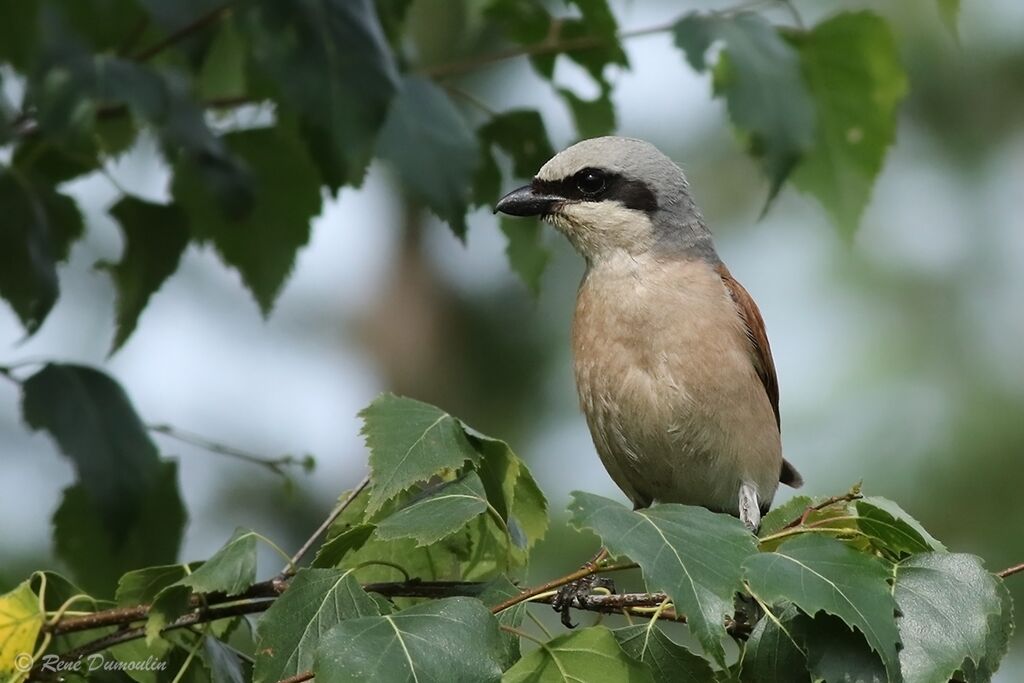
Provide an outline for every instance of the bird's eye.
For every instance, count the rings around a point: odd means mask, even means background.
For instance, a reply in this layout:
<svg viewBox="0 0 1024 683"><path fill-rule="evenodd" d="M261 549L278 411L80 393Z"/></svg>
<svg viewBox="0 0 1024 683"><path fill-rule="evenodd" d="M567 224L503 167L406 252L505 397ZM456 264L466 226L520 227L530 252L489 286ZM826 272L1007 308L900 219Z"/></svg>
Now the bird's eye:
<svg viewBox="0 0 1024 683"><path fill-rule="evenodd" d="M585 195L592 196L596 195L603 191L606 186L606 182L604 174L596 170L590 169L586 169L577 174L577 186L580 192Z"/></svg>

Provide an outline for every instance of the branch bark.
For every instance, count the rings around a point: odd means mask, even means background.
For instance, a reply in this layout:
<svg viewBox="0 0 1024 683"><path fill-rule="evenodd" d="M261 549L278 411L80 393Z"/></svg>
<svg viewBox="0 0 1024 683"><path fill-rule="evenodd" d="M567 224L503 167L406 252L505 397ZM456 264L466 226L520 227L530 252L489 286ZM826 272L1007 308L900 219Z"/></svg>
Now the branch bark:
<svg viewBox="0 0 1024 683"><path fill-rule="evenodd" d="M1007 568L997 573L1000 578L1008 578L1008 577L1019 573L1024 572L1024 563L1022 563L1017 565Z"/></svg>
<svg viewBox="0 0 1024 683"><path fill-rule="evenodd" d="M497 614L504 610L542 594L573 582L590 576L594 574L636 568L635 562L616 565L592 564L586 565L577 570L559 578L523 591L520 595L512 597L492 608L492 613Z"/></svg>

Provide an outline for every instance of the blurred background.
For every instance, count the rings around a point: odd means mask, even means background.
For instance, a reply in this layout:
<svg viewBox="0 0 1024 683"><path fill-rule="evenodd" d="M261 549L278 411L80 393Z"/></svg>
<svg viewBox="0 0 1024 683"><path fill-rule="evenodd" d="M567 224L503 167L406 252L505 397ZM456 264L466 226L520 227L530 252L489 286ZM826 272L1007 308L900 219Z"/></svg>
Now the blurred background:
<svg viewBox="0 0 1024 683"><path fill-rule="evenodd" d="M762 220L767 184L734 138L721 100L712 100L709 77L694 74L665 33L626 41L632 69L614 74L619 134L647 138L683 165L728 265L760 304L778 368L785 452L804 474L808 495L839 494L861 479L866 493L894 498L952 550L978 553L993 571L1024 561L1024 215L1024 4L1016 0L963 0L958 43L942 25L933 0L865 3L892 21L911 83L897 135L859 230L852 241L840 236L819 205L788 185ZM256 529L286 548L297 547L342 491L362 477L367 463L355 413L385 389L437 404L487 433L506 439L529 463L550 501L555 521L532 572L536 578L579 565L596 543L563 528L569 490L583 489L623 499L600 465L577 407L569 356L569 323L582 262L555 233L545 235L553 254L534 298L506 265L505 240L489 210L475 211L465 246L434 218L402 198L387 166L376 161L362 190L345 189L324 210L271 317L264 319L247 291L210 249L189 248L179 271L151 301L127 345L107 358L114 327L114 288L95 262L118 259L121 235L104 212L118 195L118 185L149 199L166 199L168 175L152 142L143 142L112 166L110 176L93 175L68 186L85 211L89 231L61 272L62 297L40 332L27 341L13 312L0 306L0 363L59 359L103 366L122 382L146 422L163 423L266 456L314 454L318 465L311 476L295 470L292 487L270 472L158 436L163 453L178 456L190 519L182 560L208 556L240 525ZM50 545L50 519L74 471L50 440L20 424L17 387L0 380L0 592L41 567L57 567ZM557 149L574 142L570 113L522 59L494 65L459 83L491 109L539 107ZM461 3L416 0L410 16L424 63L449 62L475 46L477 27ZM669 21L681 12L676 2L616 2L614 9L622 30ZM581 69L560 58L555 81L588 97L597 89ZM1024 681L1024 640L1019 635L996 680ZM829 10L810 0L795 3L809 24ZM1008 580L1018 605L1024 605L1023 578Z"/></svg>

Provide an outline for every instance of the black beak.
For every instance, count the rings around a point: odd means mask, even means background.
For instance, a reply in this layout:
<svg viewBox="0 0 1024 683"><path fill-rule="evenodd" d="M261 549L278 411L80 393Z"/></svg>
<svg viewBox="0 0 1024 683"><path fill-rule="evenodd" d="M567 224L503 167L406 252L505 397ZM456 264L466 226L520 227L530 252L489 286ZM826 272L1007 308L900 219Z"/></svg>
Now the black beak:
<svg viewBox="0 0 1024 683"><path fill-rule="evenodd" d="M556 203L563 201L561 197L535 192L529 184L507 194L498 201L494 209L494 213L500 212L515 216L532 216L545 215L551 213Z"/></svg>

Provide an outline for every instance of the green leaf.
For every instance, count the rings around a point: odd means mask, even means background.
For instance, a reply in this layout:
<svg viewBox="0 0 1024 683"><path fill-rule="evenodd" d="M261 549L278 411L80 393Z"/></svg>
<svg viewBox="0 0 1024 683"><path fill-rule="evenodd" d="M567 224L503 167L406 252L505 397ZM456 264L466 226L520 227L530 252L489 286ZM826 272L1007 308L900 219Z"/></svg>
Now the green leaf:
<svg viewBox="0 0 1024 683"><path fill-rule="evenodd" d="M413 538L419 546L428 545L448 536L462 528L471 520L487 510L488 504L482 482L477 474L471 471L458 479L444 484L384 519L378 523L376 533L380 539Z"/></svg>
<svg viewBox="0 0 1024 683"><path fill-rule="evenodd" d="M470 557L470 540L468 532L461 532L428 546L418 546L410 539L399 539L388 541L372 537L360 548L346 554L338 566L342 568L351 569L358 567L360 580L366 582L401 581L406 575L423 580L463 580L463 565ZM400 566L405 574L395 568Z"/></svg>
<svg viewBox="0 0 1024 683"><path fill-rule="evenodd" d="M351 527L329 538L318 551L312 564L313 567L326 568L338 566L347 554L362 547L374 532L375 526L371 524L359 524Z"/></svg>
<svg viewBox="0 0 1024 683"><path fill-rule="evenodd" d="M855 506L858 516L857 524L861 530L872 538L873 542L879 549L888 551L896 555L921 553L936 550L944 551L945 547L929 535L920 524L893 502L882 498L870 498L856 501Z"/></svg>
<svg viewBox="0 0 1024 683"><path fill-rule="evenodd" d="M191 605L190 600L192 592L188 587L173 584L161 590L152 601L145 625L145 641L148 646L155 646L159 641L162 629L187 612Z"/></svg>
<svg viewBox="0 0 1024 683"><path fill-rule="evenodd" d="M88 495L115 543L125 538L134 518L144 506L146 492L153 484L159 472L159 457L155 446L121 386L105 373L85 366L50 363L23 384L22 411L26 423L34 430L45 430L56 440L61 450L74 464L80 484Z"/></svg>
<svg viewBox="0 0 1024 683"><path fill-rule="evenodd" d="M477 468L487 494L488 500L510 529L515 543L520 549L528 550L545 535L549 523L546 500L527 466L511 449L505 442L479 433L463 424L471 442L482 458Z"/></svg>
<svg viewBox="0 0 1024 683"><path fill-rule="evenodd" d="M841 683L886 683L889 677L878 655L872 651L862 634L846 625L841 619L820 612L812 619L805 617L797 619L807 653L805 667L813 676L813 680Z"/></svg>
<svg viewBox="0 0 1024 683"><path fill-rule="evenodd" d="M38 44L38 14L40 3L30 2L5 2L0 5L0 63L10 63L14 68L23 73L27 71L32 64Z"/></svg>
<svg viewBox="0 0 1024 683"><path fill-rule="evenodd" d="M196 169L196 163L186 163L176 167L171 192L192 220L192 231L197 238L211 241L226 263L237 269L265 315L269 314L275 300L293 267L298 250L308 242L311 221L321 210L320 180L317 171L302 146L287 127L280 124L271 128L241 131L225 135L223 139L231 151L245 164L257 187L261 188L250 210L241 213L225 212Z"/></svg>
<svg viewBox="0 0 1024 683"><path fill-rule="evenodd" d="M9 675L13 681L21 681L21 669L18 665L22 658L35 652L36 639L45 620L45 614L40 608L40 601L30 587L30 582L26 580L11 591L0 596L0 674Z"/></svg>
<svg viewBox="0 0 1024 683"><path fill-rule="evenodd" d="M316 648L322 636L335 625L347 619L376 616L380 614L375 603L359 585L351 571L328 569L302 569L295 575L286 591L272 605L260 622L258 630L257 654L253 683L272 683L312 669Z"/></svg>
<svg viewBox="0 0 1024 683"><path fill-rule="evenodd" d="M492 608L512 597L519 595L521 591L505 576L501 576L486 585L479 598L488 608ZM508 669L521 658L520 637L503 629L500 634L503 645L501 664L502 670ZM518 629L521 625L528 608L526 602L521 602L496 614L499 625L507 628Z"/></svg>
<svg viewBox="0 0 1024 683"><path fill-rule="evenodd" d="M570 18L559 19L558 38L567 45L590 42L583 47L566 49L563 54L584 68L604 91L608 91L611 85L605 74L606 68L612 64L628 68L629 62L617 35L617 24L607 0L569 0L569 4L575 5L582 15L580 19ZM553 55L546 57L542 55L534 58L534 64L550 79L553 72Z"/></svg>
<svg viewBox="0 0 1024 683"><path fill-rule="evenodd" d="M393 164L406 189L446 222L461 239L466 235L465 214L471 200L469 189L472 185L480 154L476 137L444 91L431 81L418 76L404 76L397 95L392 103L380 135L378 153Z"/></svg>
<svg viewBox="0 0 1024 683"><path fill-rule="evenodd" d="M427 602L389 615L345 620L333 627L322 639L316 655L314 670L317 679L334 683L362 680L377 680L398 683L405 681L436 681L478 683L500 680L502 644L496 619L481 601L472 598L456 597Z"/></svg>
<svg viewBox="0 0 1024 683"><path fill-rule="evenodd" d="M395 44L400 43L402 28L412 0L376 0L375 4L381 25L390 43Z"/></svg>
<svg viewBox="0 0 1024 683"><path fill-rule="evenodd" d="M230 596L242 593L255 582L257 555L257 533L246 529L238 528L227 543L197 569L177 582L177 585L189 587L196 593L223 593Z"/></svg>
<svg viewBox="0 0 1024 683"><path fill-rule="evenodd" d="M893 595L901 613L898 623L904 646L900 653L900 661L906 683L928 683L947 680L968 661L989 674L969 679L987 681L1006 650L1008 631L1001 623L1011 616L1005 613L1001 581L985 570L979 558L967 554L924 553L912 556L896 564L894 571Z"/></svg>
<svg viewBox="0 0 1024 683"><path fill-rule="evenodd" d="M473 181L472 198L472 204L476 207L491 207L500 196L502 188L502 174L492 150L486 146L482 146L480 162Z"/></svg>
<svg viewBox="0 0 1024 683"><path fill-rule="evenodd" d="M206 634L203 638L201 654L202 660L205 665L209 669L212 683L246 683L248 679L244 673L241 660L236 652L219 639Z"/></svg>
<svg viewBox="0 0 1024 683"><path fill-rule="evenodd" d="M223 21L206 55L197 78L199 97L206 101L243 97L247 90L247 76L246 71L247 45L234 20Z"/></svg>
<svg viewBox="0 0 1024 683"><path fill-rule="evenodd" d="M714 70L715 92L725 96L731 119L738 128L749 136L748 151L762 163L771 185L770 198L774 197L786 178L814 141L815 117L814 104L802 79L799 55L771 25L757 14L743 13L728 16L691 14L683 18L674 28L676 44L684 51L689 62L698 72L707 70L706 52L719 40L725 45Z"/></svg>
<svg viewBox="0 0 1024 683"><path fill-rule="evenodd" d="M611 86L603 87L601 93L592 100L582 98L569 89L559 88L558 91L568 106L571 114L579 137L584 138L597 137L613 133L616 127L616 114L611 98Z"/></svg>
<svg viewBox="0 0 1024 683"><path fill-rule="evenodd" d="M794 35L791 40L799 52L805 78L817 110L817 125L814 145L795 172L793 180L799 188L816 196L848 238L854 234L887 151L895 136L897 107L907 91L907 77L901 65L895 41L885 20L870 12L840 14L814 27L811 31Z"/></svg>
<svg viewBox="0 0 1024 683"><path fill-rule="evenodd" d="M125 607L135 605L151 603L154 599L163 589L176 583L189 573L189 567L181 564L148 567L127 572L119 579L115 597L117 604Z"/></svg>
<svg viewBox="0 0 1024 683"><path fill-rule="evenodd" d="M757 534L762 537L768 536L778 532L795 519L799 519L806 509L815 504L815 500L809 496L799 495L794 497L781 506L774 508L762 518L761 525Z"/></svg>
<svg viewBox="0 0 1024 683"><path fill-rule="evenodd" d="M46 136L36 135L21 139L14 152L13 162L16 169L31 176L39 185L53 185L82 176L95 170L100 164L96 142L87 135L69 136L59 141Z"/></svg>
<svg viewBox="0 0 1024 683"><path fill-rule="evenodd" d="M1002 606L1001 612L990 614L989 619L989 635L986 645L986 650L981 662L976 664L971 660L967 660L963 666L964 678L968 681L989 681L997 669L1002 659L1006 655L1010 639L1014 632L1014 605L1012 596L1004 583L1001 579L998 583Z"/></svg>
<svg viewBox="0 0 1024 683"><path fill-rule="evenodd" d="M496 146L509 156L513 163L513 174L520 178L532 178L544 163L548 161L554 154L543 120L539 112L535 110L511 110L492 117L489 122L479 129L478 136L483 143Z"/></svg>
<svg viewBox="0 0 1024 683"><path fill-rule="evenodd" d="M519 545L528 550L538 541L544 538L549 524L549 519L547 511L547 500L524 462L520 461L520 468L519 475L515 481L513 502L508 523L512 530L520 529L525 537Z"/></svg>
<svg viewBox="0 0 1024 683"><path fill-rule="evenodd" d="M550 29L552 18L542 3L522 2L518 0L493 0L485 7L485 16L494 25L500 27L510 39L520 43L534 43L543 40L547 35Z"/></svg>
<svg viewBox="0 0 1024 683"><path fill-rule="evenodd" d="M367 496L360 496L350 505L328 531L328 540L315 564L324 567L328 561L340 568L359 569L359 579L364 582L401 580L406 575L426 580L451 580L462 579L462 564L469 556L470 537L468 532L459 532L430 546L418 547L411 539L381 540L372 533L376 525L368 522L371 518L385 516L397 508L413 494L407 494L387 503L374 515L366 514ZM396 569L396 565L404 570L405 574Z"/></svg>
<svg viewBox="0 0 1024 683"><path fill-rule="evenodd" d="M342 185L359 184L373 155L375 138L398 86L397 68L378 21L373 0L267 0L253 5L249 11L251 44L255 59L274 80L280 90L281 106L300 120L305 142L328 186L335 191Z"/></svg>
<svg viewBox="0 0 1024 683"><path fill-rule="evenodd" d="M603 497L577 491L572 493L571 524L578 529L588 528L597 533L612 554L628 556L640 565L649 591L664 591L671 597L677 609L687 615L689 627L704 648L723 667L726 655L720 640L725 636L724 618L733 614L733 596L743 588L741 562L756 551L756 539L738 520L728 515L712 513L704 508L674 504L656 504L646 509L633 511L616 502Z"/></svg>
<svg viewBox="0 0 1024 683"><path fill-rule="evenodd" d="M793 631L795 625L791 619L773 615L763 615L754 628L744 646L740 680L744 683L810 683L810 678L800 636ZM794 614L796 609L789 607Z"/></svg>
<svg viewBox="0 0 1024 683"><path fill-rule="evenodd" d="M644 624L637 624L617 629L612 632L624 652L630 657L646 665L650 670L654 683L705 683L714 680L714 673L708 661L694 654L668 637L657 625L656 621L652 620Z"/></svg>
<svg viewBox="0 0 1024 683"><path fill-rule="evenodd" d="M217 9L223 6L218 0L178 0L172 3L168 3L161 0L135 0L148 12L155 24L168 33L182 28L211 13L215 13Z"/></svg>
<svg viewBox="0 0 1024 683"><path fill-rule="evenodd" d="M362 433L370 450L369 462L372 473L372 487L369 493L366 511L371 514L380 509L383 504L408 488L446 470L458 470L466 461L477 462L480 456L467 439L460 422L449 414L433 406L418 401L384 393L358 414L363 420Z"/></svg>
<svg viewBox="0 0 1024 683"><path fill-rule="evenodd" d="M764 601L790 600L809 616L821 611L840 617L845 623L860 630L873 650L879 654L892 681L899 681L899 664L897 656L897 644L900 640L895 621L896 604L891 596L888 583L889 573L883 563L874 557L857 551L834 539L808 533L785 542L774 552L751 555L744 563L745 576L751 590Z"/></svg>
<svg viewBox="0 0 1024 683"><path fill-rule="evenodd" d="M4 220L0 222L0 295L8 301L28 333L34 333L42 324L58 297L57 263L66 259L71 245L83 232L82 220L76 205L69 197L57 192L48 184L34 181L17 170L0 167L0 206L4 206Z"/></svg>
<svg viewBox="0 0 1024 683"><path fill-rule="evenodd" d="M37 120L41 131L55 136L80 135L95 128L99 108L123 106L137 119L150 125L169 152L172 161L182 152L187 159L202 161L196 167L204 182L219 192L222 201L240 210L252 202L252 193L240 168L230 155L222 140L214 134L207 124L204 111L194 99L190 82L176 72L162 72L144 64L103 54L96 55L68 42L68 38L59 32L46 38L52 43L47 66L29 83L31 98L38 109Z"/></svg>
<svg viewBox="0 0 1024 683"><path fill-rule="evenodd" d="M597 626L583 629L554 638L524 657L505 673L501 683L575 683L579 681L600 681L604 683L645 683L653 681L649 669L625 654L612 633L606 628Z"/></svg>
<svg viewBox="0 0 1024 683"><path fill-rule="evenodd" d="M160 463L151 482L136 489L142 503L125 521L125 531L118 539L113 536L95 502L82 484L77 484L64 490L63 499L53 518L56 555L70 568L80 583L95 596L113 596L118 578L129 570L172 563L176 560L186 519L186 514L178 488L177 464L171 460Z"/></svg>
<svg viewBox="0 0 1024 683"><path fill-rule="evenodd" d="M551 251L543 244L543 227L540 221L515 221L502 218L499 224L508 241L505 252L511 267L518 275L534 297L539 295L541 277L551 257Z"/></svg>
<svg viewBox="0 0 1024 683"><path fill-rule="evenodd" d="M522 550L522 538L513 531L497 524L492 516L480 516L470 522L463 537L467 553L460 563L459 570L461 579L481 581L492 579L503 574L515 576L518 580L524 578L520 571L525 567L528 561L528 554ZM453 539L459 539L457 534Z"/></svg>
<svg viewBox="0 0 1024 683"><path fill-rule="evenodd" d="M96 53L120 49L124 44L126 37L136 31L139 24L146 19L145 13L135 0L91 0L87 3L76 0L52 0L50 6L57 8L66 23L78 37L85 39Z"/></svg>
<svg viewBox="0 0 1024 683"><path fill-rule="evenodd" d="M108 211L118 221L124 234L125 246L120 262L98 264L110 272L118 293L117 312L117 329L112 347L112 352L121 347L135 329L138 319L151 297L176 270L189 239L187 216L178 206L156 204L126 195Z"/></svg>

